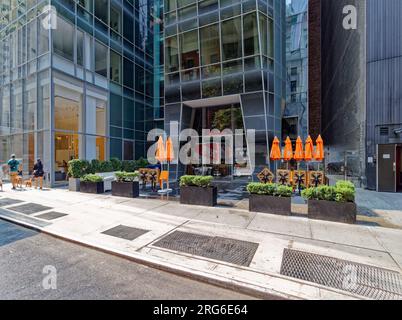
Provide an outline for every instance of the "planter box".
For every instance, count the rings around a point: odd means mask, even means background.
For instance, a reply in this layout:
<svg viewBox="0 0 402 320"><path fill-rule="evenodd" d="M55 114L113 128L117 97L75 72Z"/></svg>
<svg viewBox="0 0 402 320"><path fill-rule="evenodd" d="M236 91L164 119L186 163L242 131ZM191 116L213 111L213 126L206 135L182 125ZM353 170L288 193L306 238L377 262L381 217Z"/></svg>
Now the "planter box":
<svg viewBox="0 0 402 320"><path fill-rule="evenodd" d="M272 214L283 215L291 215L291 198L281 197L276 197L272 196L264 195L251 194L249 200L249 212L256 212Z"/></svg>
<svg viewBox="0 0 402 320"><path fill-rule="evenodd" d="M113 181L112 184L112 195L115 196L133 198L135 198L139 197L139 182L121 182Z"/></svg>
<svg viewBox="0 0 402 320"><path fill-rule="evenodd" d="M345 223L354 224L356 223L357 207L355 203L340 203L331 201L315 200L308 200L308 218L313 219Z"/></svg>
<svg viewBox="0 0 402 320"><path fill-rule="evenodd" d="M81 181L80 184L80 191L84 193L100 194L104 193L104 182L96 182L98 183L92 182L85 182Z"/></svg>
<svg viewBox="0 0 402 320"><path fill-rule="evenodd" d="M208 206L212 207L217 205L217 187L211 187L205 188L193 186L186 186L180 188L180 204L198 205L203 206Z"/></svg>
<svg viewBox="0 0 402 320"><path fill-rule="evenodd" d="M78 178L69 178L69 191L73 191L77 192L80 191L80 179Z"/></svg>

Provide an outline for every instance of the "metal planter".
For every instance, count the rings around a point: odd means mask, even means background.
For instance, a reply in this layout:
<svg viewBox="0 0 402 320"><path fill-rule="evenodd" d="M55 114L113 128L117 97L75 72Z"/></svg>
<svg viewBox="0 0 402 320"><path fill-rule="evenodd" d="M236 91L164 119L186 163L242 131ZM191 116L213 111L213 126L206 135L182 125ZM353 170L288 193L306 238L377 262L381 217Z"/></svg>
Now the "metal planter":
<svg viewBox="0 0 402 320"><path fill-rule="evenodd" d="M139 197L139 182L136 181L132 182L123 182L113 181L112 184L112 195L115 196L131 198L135 198Z"/></svg>
<svg viewBox="0 0 402 320"><path fill-rule="evenodd" d="M85 182L81 181L80 186L80 192L87 193L96 194L100 194L104 193L104 182Z"/></svg>
<svg viewBox="0 0 402 320"><path fill-rule="evenodd" d="M212 207L217 205L217 187L207 187L207 188L192 186L185 186L180 188L180 203L183 204L206 206Z"/></svg>
<svg viewBox="0 0 402 320"><path fill-rule="evenodd" d="M264 195L251 194L249 200L249 212L257 212L270 214L283 215L291 215L291 197L279 197Z"/></svg>
<svg viewBox="0 0 402 320"><path fill-rule="evenodd" d="M311 219L322 220L336 222L352 224L356 224L357 208L356 203L342 203L333 201L317 200L308 200L308 217Z"/></svg>

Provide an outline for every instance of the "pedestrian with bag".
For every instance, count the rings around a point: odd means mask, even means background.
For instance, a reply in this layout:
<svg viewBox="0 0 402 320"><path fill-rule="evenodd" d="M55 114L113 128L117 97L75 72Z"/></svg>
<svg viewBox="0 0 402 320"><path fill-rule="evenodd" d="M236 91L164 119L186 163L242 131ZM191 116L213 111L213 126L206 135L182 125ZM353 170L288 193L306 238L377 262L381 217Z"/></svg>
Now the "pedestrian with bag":
<svg viewBox="0 0 402 320"><path fill-rule="evenodd" d="M13 154L12 153L11 158L8 162L10 179L12 184L12 189L14 190L16 189L18 172L20 162L17 160L15 154Z"/></svg>
<svg viewBox="0 0 402 320"><path fill-rule="evenodd" d="M41 161L42 160L38 158L36 164L34 165L33 172L34 177L35 181L35 189L39 188L38 187L38 182L39 180L40 190L44 189L43 188L43 178L44 174L43 165Z"/></svg>

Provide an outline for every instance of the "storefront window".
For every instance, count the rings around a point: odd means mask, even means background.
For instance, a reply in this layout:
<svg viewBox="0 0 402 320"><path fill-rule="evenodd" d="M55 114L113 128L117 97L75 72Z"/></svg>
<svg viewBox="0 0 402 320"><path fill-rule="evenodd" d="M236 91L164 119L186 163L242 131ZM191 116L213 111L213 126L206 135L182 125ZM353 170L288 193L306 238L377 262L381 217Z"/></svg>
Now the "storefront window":
<svg viewBox="0 0 402 320"><path fill-rule="evenodd" d="M79 134L69 134L57 132L55 134L55 181L64 181L67 179L68 161L79 158Z"/></svg>
<svg viewBox="0 0 402 320"><path fill-rule="evenodd" d="M81 125L81 120L82 98L81 94L75 92L71 90L58 86L56 86L55 91L55 104L54 108L55 126L56 129L76 132L80 131Z"/></svg>

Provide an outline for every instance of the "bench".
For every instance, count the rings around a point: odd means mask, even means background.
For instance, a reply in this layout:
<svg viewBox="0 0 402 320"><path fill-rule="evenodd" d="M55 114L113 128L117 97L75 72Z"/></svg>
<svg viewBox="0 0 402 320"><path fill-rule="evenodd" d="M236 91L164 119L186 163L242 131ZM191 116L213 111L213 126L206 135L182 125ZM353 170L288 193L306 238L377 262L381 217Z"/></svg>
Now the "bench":
<svg viewBox="0 0 402 320"><path fill-rule="evenodd" d="M112 182L116 180L115 176L115 172L107 172L103 173L95 173L98 175L102 177L104 182L104 191L111 191L112 189Z"/></svg>

